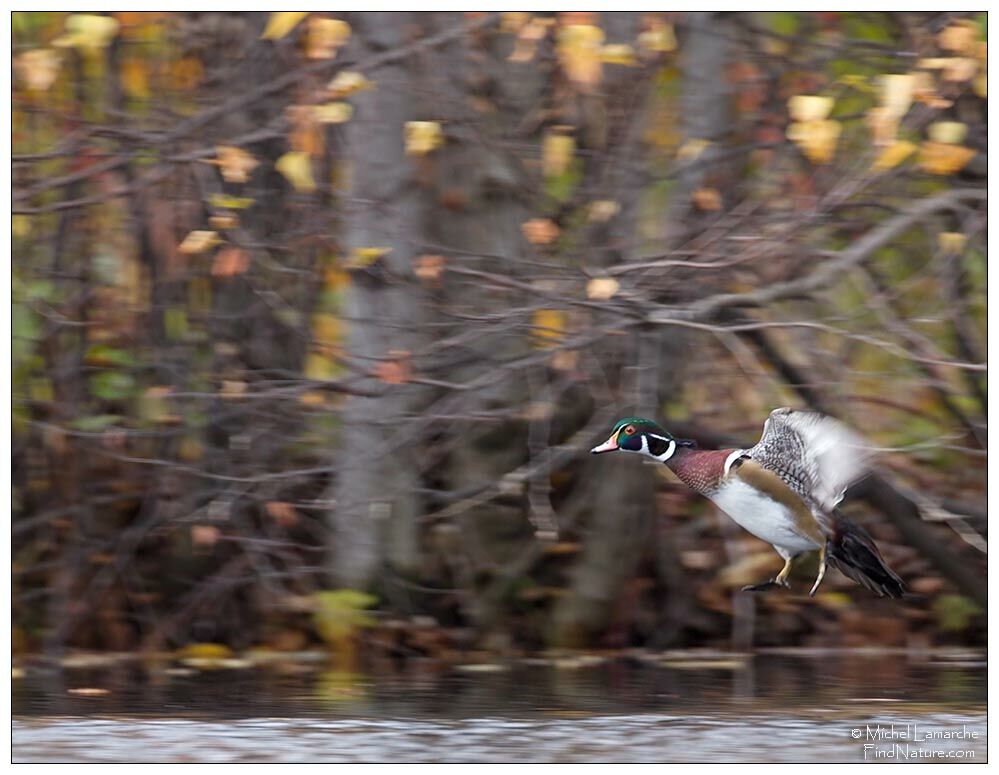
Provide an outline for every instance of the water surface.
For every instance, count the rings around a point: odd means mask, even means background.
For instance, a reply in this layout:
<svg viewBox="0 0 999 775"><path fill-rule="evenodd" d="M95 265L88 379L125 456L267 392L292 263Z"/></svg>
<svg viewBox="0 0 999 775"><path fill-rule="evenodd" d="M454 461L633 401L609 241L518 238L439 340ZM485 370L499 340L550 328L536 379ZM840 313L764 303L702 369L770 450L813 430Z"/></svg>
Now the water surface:
<svg viewBox="0 0 999 775"><path fill-rule="evenodd" d="M13 686L13 761L132 762L190 761L371 762L511 762L830 761L897 760L986 761L984 658L938 659L901 654L867 655L774 653L745 658L683 654L603 661L574 659L450 668L412 662L390 674L352 677L323 667L288 664L209 672L150 670L136 664L57 671L28 670Z"/></svg>

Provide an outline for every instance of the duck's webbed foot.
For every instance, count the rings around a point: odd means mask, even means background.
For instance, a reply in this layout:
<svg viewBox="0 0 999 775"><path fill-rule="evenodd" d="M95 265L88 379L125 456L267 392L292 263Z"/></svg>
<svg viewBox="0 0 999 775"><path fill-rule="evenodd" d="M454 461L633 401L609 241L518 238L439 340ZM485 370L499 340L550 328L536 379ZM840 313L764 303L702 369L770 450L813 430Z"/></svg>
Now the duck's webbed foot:
<svg viewBox="0 0 999 775"><path fill-rule="evenodd" d="M741 591L762 591L776 587L789 588L790 584L787 580L791 570L793 557L786 557L784 566L780 573L774 578L769 581L742 587Z"/></svg>
<svg viewBox="0 0 999 775"><path fill-rule="evenodd" d="M786 580L777 577L768 581L750 585L743 586L740 591L749 591L751 592L762 591L777 587L784 588L789 588L789 584Z"/></svg>

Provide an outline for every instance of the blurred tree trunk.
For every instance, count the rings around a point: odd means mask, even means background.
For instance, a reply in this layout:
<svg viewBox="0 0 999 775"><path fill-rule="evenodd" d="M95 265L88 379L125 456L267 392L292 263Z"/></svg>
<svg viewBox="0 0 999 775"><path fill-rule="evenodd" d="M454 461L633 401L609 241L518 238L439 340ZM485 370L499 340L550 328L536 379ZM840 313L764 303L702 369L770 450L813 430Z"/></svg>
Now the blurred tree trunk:
<svg viewBox="0 0 999 775"><path fill-rule="evenodd" d="M574 572L571 588L556 609L553 635L557 644L579 646L607 627L625 585L653 540L661 594L666 600L661 630L674 633L679 623L673 620L691 601L668 536L654 530L656 510L654 468L629 459L615 459L605 456L584 462L580 485L592 494L579 501L591 507L583 554ZM710 160L720 152L718 144L730 126L725 71L729 50L728 21L716 13L689 13L685 15L686 42L682 48L680 110L681 143L693 138L711 140L714 144L704 152L705 166L677 174L666 215L662 248L675 249L697 229L690 197L713 169ZM620 414L658 415L663 404L683 383L682 355L688 338L675 330L657 328L638 331L629 350L631 359L614 387L621 403ZM639 216L642 185L640 158L627 158L616 190L621 193L619 215L610 223L606 236L612 249L604 254L625 262L639 259L646 250L639 237L642 232ZM633 40L638 31L638 14L605 14L604 26L611 41ZM644 126L640 114L629 115L624 146L641 151L640 133ZM614 342L601 357L606 374L620 372L621 345ZM615 93L613 81L606 84L608 99ZM662 295L671 295L667 284ZM647 97L635 103L647 105Z"/></svg>
<svg viewBox="0 0 999 775"><path fill-rule="evenodd" d="M345 302L348 355L360 376L354 385L377 396L351 396L343 410L343 426L336 460L338 473L332 512L332 574L338 586L369 588L386 559L402 570L416 563L416 518L422 510L416 461L418 440L405 433L407 419L425 390L409 385L386 384L372 375L384 359L415 351L422 340L420 330L427 317L421 298L405 280L412 279L418 239L424 227L423 194L414 179L419 166L404 153L405 123L415 119L420 109L422 85L413 61L402 61L382 67L373 75L377 87L356 96L354 118L345 126L344 173L349 182L344 194L343 243L345 255L367 247L388 248L389 252L370 268L353 271ZM362 13L351 16L354 52L358 58L398 48L408 42L416 17L407 13Z"/></svg>

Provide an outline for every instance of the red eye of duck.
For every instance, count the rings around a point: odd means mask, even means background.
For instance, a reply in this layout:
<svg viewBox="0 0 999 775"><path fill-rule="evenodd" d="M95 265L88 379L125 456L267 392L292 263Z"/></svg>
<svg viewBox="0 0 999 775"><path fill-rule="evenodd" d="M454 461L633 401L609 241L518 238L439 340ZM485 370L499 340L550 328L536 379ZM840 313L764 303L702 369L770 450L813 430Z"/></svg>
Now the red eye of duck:
<svg viewBox="0 0 999 775"><path fill-rule="evenodd" d="M625 435L632 435L636 433L636 429L634 425L629 425L624 428Z"/></svg>

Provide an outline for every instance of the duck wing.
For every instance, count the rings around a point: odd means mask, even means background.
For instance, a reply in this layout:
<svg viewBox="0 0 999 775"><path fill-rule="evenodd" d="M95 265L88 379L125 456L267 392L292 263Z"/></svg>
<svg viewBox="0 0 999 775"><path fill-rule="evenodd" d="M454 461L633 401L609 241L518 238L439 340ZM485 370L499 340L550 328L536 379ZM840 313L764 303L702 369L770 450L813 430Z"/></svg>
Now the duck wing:
<svg viewBox="0 0 999 775"><path fill-rule="evenodd" d="M868 469L873 451L862 437L835 419L818 413L781 408L773 411L767 420L760 441L745 453L765 468L779 476L813 511L824 527L828 526L834 509L842 499L846 488L853 482L862 477Z"/></svg>

